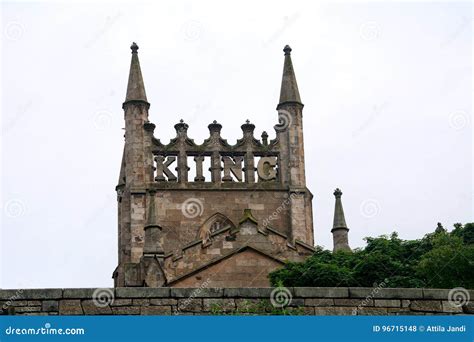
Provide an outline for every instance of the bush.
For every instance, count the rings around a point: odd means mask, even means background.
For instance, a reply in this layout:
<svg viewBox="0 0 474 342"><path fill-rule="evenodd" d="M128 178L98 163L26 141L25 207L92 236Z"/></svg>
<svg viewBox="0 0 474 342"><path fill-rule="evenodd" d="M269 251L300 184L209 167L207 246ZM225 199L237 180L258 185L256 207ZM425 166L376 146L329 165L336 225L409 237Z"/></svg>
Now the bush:
<svg viewBox="0 0 474 342"><path fill-rule="evenodd" d="M420 240L403 240L398 237L397 233L393 233L389 236L371 237L366 238L367 243L366 247L349 252L342 251L334 253L317 246L316 252L304 262L300 263L290 262L283 268L271 273L269 277L272 285L282 284L286 286L319 286L324 287L355 286L370 287L383 282L390 287L439 287L450 288L457 287L474 288L474 223L469 223L465 225L456 224L454 229L450 234L439 224L435 232L426 235Z"/></svg>

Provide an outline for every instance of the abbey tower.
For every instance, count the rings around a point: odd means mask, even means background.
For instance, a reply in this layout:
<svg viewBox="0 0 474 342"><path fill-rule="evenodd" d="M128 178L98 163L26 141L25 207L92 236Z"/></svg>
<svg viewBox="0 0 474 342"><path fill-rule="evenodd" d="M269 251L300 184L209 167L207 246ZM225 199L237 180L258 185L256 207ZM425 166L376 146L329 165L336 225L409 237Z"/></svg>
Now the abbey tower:
<svg viewBox="0 0 474 342"><path fill-rule="evenodd" d="M231 146L221 134L221 126L216 120L208 125L209 137L200 145L187 135L188 125L182 120L175 125L176 137L168 143L160 140L154 124L149 121L150 104L147 97L138 57L138 47L134 42L131 47L132 55L126 98L123 104L125 123L125 143L118 184L116 188L118 199L119 264L113 274L115 286L178 287L199 287L204 281L208 287L248 287L269 286L267 274L287 261L302 261L314 252L312 202L312 195L306 186L303 135L303 108L292 63L290 46L284 47L284 63L280 96L275 117L275 138L271 140L265 131L260 138L254 136L255 126L248 120L241 127L243 137Z"/></svg>

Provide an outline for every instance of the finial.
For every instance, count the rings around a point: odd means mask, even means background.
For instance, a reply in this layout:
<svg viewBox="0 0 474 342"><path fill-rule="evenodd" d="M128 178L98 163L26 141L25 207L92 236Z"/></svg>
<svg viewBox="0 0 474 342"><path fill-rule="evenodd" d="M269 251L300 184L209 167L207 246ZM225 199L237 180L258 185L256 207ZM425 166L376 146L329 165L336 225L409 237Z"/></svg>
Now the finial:
<svg viewBox="0 0 474 342"><path fill-rule="evenodd" d="M219 135L222 128L222 125L220 124L215 120L212 120L214 121L210 124L208 126L209 129L211 134L214 132L217 132Z"/></svg>
<svg viewBox="0 0 474 342"><path fill-rule="evenodd" d="M178 123L174 126L178 134L178 135L183 134L185 135L187 131L188 127L189 128L188 124L184 123L184 121L182 118L179 123Z"/></svg>
<svg viewBox="0 0 474 342"><path fill-rule="evenodd" d="M263 131L261 136L262 138L263 145L266 146L268 145L268 133L265 131Z"/></svg>
<svg viewBox="0 0 474 342"><path fill-rule="evenodd" d="M253 132L255 128L255 125L249 122L251 121L247 119L243 125L242 124L241 129L243 130L244 134L245 132L250 133L253 135Z"/></svg>
<svg viewBox="0 0 474 342"><path fill-rule="evenodd" d="M132 52L133 53L137 53L138 48L139 49L138 45L134 42L133 42L130 48L131 48Z"/></svg>
<svg viewBox="0 0 474 342"><path fill-rule="evenodd" d="M283 50L285 53L285 55L290 55L292 50L290 46L288 45L286 45Z"/></svg>
<svg viewBox="0 0 474 342"><path fill-rule="evenodd" d="M334 196L339 197L341 197L342 193L342 191L338 188L336 188L334 192Z"/></svg>

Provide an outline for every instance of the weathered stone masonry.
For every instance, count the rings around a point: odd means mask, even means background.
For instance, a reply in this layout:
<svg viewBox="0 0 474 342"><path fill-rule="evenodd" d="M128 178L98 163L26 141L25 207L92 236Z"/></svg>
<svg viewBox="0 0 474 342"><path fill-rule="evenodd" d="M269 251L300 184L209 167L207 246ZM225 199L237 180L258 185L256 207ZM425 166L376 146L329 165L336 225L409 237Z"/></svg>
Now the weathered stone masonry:
<svg viewBox="0 0 474 342"><path fill-rule="evenodd" d="M103 308L94 304L93 294L96 289L91 289L40 289L18 290L0 290L0 300L1 314L20 315L168 315L176 314L185 315L236 314L242 315L263 314L327 315L445 315L474 314L474 303L470 302L461 307L454 306L448 299L449 290L441 289L357 288L289 288L293 298L289 305L279 312L270 303L270 298L273 288L123 288L109 289L114 297L114 301ZM474 290L469 290L470 297L474 299Z"/></svg>
<svg viewBox="0 0 474 342"><path fill-rule="evenodd" d="M269 138L269 133L263 132L260 139L254 135L255 126L248 120L241 126L242 138L233 146L221 135L222 126L215 120L208 125L209 137L199 144L188 136L188 125L182 120L175 125L176 137L167 143L159 139L159 134L155 135L156 126L149 119L150 104L147 97L138 56L138 47L134 42L131 47L132 55L126 98L123 104L125 125L125 143L118 184L116 188L118 203L118 265L113 274L115 287L196 287L209 278L209 286L252 287L269 285L267 274L289 261L302 261L314 252L312 202L313 195L306 187L303 134L303 108L292 63L290 46L284 47L284 62L280 96L275 117L275 138Z"/></svg>

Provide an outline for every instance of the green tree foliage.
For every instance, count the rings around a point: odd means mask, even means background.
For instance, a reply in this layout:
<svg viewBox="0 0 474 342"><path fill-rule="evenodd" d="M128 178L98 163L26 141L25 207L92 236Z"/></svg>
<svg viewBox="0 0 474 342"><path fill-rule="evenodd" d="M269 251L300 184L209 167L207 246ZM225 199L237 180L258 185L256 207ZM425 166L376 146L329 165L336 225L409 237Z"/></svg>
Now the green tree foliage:
<svg viewBox="0 0 474 342"><path fill-rule="evenodd" d="M393 233L389 236L371 237L366 238L367 244L365 248L355 250L351 252L342 251L334 253L319 247L314 254L303 263L288 262L283 269L270 273L269 277L272 285L281 284L285 286L319 286L326 287L349 286L372 286L383 283L389 287L439 287L448 288L457 287L474 288L474 222L463 225L455 223L453 232L448 232L439 224L435 232L426 235L420 240L403 240L398 237L397 233Z"/></svg>

